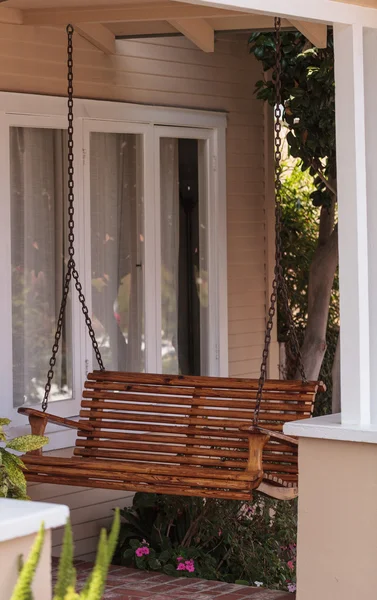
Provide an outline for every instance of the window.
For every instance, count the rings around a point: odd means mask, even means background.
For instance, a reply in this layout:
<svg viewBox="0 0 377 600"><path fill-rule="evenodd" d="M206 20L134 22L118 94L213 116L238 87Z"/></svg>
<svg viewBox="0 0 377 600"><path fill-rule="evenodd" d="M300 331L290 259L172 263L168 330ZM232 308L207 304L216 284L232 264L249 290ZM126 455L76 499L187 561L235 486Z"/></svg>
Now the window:
<svg viewBox="0 0 377 600"><path fill-rule="evenodd" d="M106 369L191 374L227 374L225 201L223 174L224 146L225 121L223 116L209 113L140 107L114 103L76 100L75 115L75 257ZM67 261L65 99L37 98L14 94L0 94L0 125L4 141L0 148L1 172L4 190L0 258L4 279L0 299L0 323L3 341L1 374L4 385L4 413L20 424L15 409L22 405L38 405L42 400ZM68 303L50 400L54 414L69 416L77 414L86 373L97 365L73 287Z"/></svg>

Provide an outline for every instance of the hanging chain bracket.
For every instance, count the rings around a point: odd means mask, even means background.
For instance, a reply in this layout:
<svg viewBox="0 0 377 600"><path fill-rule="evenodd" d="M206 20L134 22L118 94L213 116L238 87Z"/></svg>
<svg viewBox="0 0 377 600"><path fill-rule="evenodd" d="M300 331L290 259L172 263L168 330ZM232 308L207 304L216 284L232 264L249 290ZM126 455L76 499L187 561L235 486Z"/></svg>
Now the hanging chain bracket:
<svg viewBox="0 0 377 600"><path fill-rule="evenodd" d="M67 37L67 74L68 86L67 90L68 104L68 127L67 131L68 137L68 171L67 169L68 178L67 182L68 186L68 259L64 281L63 292L52 350L42 404L42 409L44 413L48 407L48 403L60 341L63 329L64 319L71 281L73 277L89 335L91 339L92 345L99 367L101 371L105 370L100 351L95 335L92 322L83 292L74 256L75 255L74 242L75 238L74 231L75 227L74 218L74 140L73 109L74 90L73 87L73 40L74 28L71 24L66 27Z"/></svg>

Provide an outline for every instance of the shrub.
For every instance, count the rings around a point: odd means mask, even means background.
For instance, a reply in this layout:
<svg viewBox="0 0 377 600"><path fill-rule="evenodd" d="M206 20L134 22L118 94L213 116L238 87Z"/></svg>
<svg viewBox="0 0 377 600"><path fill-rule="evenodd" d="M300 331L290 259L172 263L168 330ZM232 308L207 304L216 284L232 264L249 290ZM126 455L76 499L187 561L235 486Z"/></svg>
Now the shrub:
<svg viewBox="0 0 377 600"><path fill-rule="evenodd" d="M59 563L58 578L54 591L53 600L102 600L109 567L116 547L120 526L120 514L117 508L109 536L104 528L101 532L95 564L93 569L79 594L76 590L76 573L73 563L73 543L71 527L69 521L66 526L63 543L63 548ZM26 562L22 566L16 586L10 600L33 600L31 587L43 546L44 536L44 527L43 524Z"/></svg>
<svg viewBox="0 0 377 600"><path fill-rule="evenodd" d="M288 584L295 585L296 502L279 502L255 493L255 499L249 503L235 501L167 496L152 494L136 493L132 507L120 511L124 519L114 560L120 564L147 570L161 571L169 575L179 577L195 577L249 585L262 584L268 588L288 589Z"/></svg>
<svg viewBox="0 0 377 600"><path fill-rule="evenodd" d="M0 447L0 498L29 499L26 492L26 480L23 472L26 468L21 459L10 451L11 450L25 453L42 447L49 442L48 437L32 435L27 435L18 437L8 440L3 427L10 424L10 420L3 417L0 421L0 442L5 443L5 447Z"/></svg>

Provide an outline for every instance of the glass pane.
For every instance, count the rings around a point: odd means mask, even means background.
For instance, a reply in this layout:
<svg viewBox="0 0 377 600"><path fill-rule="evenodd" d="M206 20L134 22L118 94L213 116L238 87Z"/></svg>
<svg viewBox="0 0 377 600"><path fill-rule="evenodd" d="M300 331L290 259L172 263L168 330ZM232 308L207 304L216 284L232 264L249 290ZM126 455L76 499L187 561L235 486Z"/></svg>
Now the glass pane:
<svg viewBox="0 0 377 600"><path fill-rule="evenodd" d="M106 368L116 370L143 371L145 362L143 270L144 255L143 210L143 191L142 136L133 134L102 133L96 132L90 136L90 176L92 289L94 324L96 334Z"/></svg>
<svg viewBox="0 0 377 600"><path fill-rule="evenodd" d="M25 404L39 404L42 399L60 304L64 274L66 229L65 209L67 196L65 158L66 151L65 134L59 130L12 127L10 131L11 220L12 306L13 395L15 407ZM69 301L50 396L51 401L72 398L72 373L71 304Z"/></svg>
<svg viewBox="0 0 377 600"><path fill-rule="evenodd" d="M189 139L162 138L160 142L161 222L161 282L162 326L161 337L162 369L163 373L179 374L206 374L208 370L208 337L207 332L208 310L208 258L207 212L205 142Z"/></svg>

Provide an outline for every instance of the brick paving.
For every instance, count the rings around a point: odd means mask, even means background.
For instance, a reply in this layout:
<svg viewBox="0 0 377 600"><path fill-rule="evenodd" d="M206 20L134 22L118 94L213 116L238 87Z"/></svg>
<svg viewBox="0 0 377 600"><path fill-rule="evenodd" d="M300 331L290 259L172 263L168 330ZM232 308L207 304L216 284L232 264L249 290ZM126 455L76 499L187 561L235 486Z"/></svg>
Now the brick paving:
<svg viewBox="0 0 377 600"><path fill-rule="evenodd" d="M288 593L219 582L202 580L194 578L174 578L154 572L148 572L117 566L111 566L108 578L104 600L138 600L142 599L165 600L289 600L295 600L295 594ZM76 561L78 589L86 579L93 565L82 561ZM57 565L54 561L53 568L53 579L56 574Z"/></svg>

